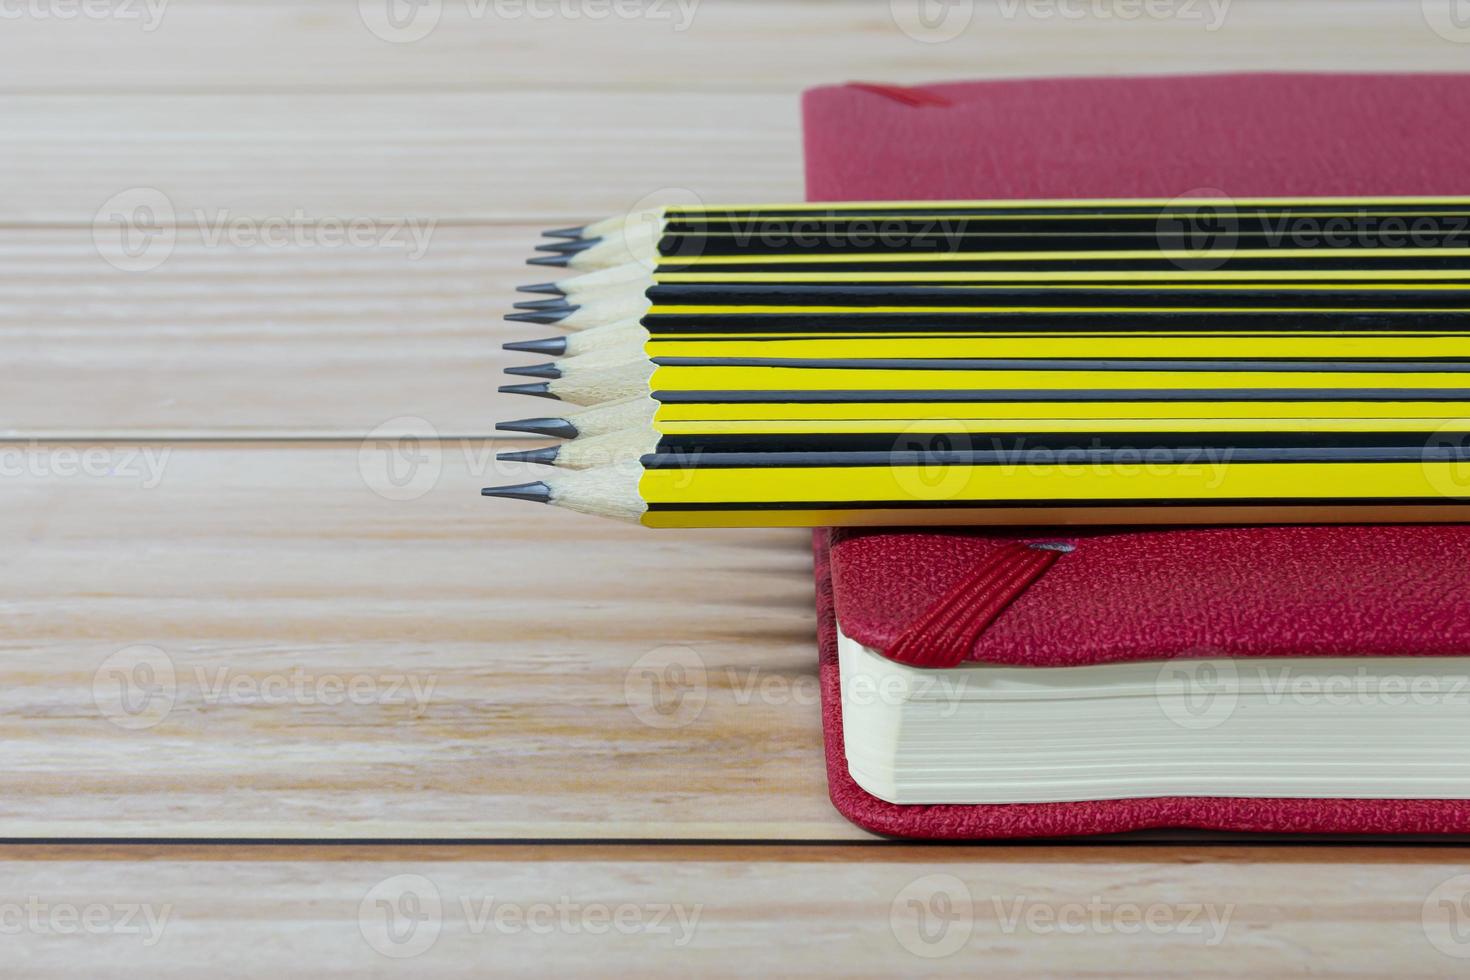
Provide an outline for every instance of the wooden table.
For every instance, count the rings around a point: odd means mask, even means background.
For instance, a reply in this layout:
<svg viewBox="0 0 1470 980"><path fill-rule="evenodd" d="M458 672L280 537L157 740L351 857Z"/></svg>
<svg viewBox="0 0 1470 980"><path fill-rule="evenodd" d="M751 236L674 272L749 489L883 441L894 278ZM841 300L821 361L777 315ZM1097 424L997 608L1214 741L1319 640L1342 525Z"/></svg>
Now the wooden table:
<svg viewBox="0 0 1470 980"><path fill-rule="evenodd" d="M1453 846L1130 843L927 847L875 841L837 816L824 796L807 536L785 531L657 535L573 515L480 500L477 488L518 474L494 459L493 420L539 410L494 392L511 329L500 321L535 233L684 191L712 200L797 198L801 192L796 91L817 82L1226 69L1464 69L1470 52L1430 3L1228 3L1098 4L1018 0L974 7L967 30L943 44L907 37L885 3L665 2L634 18L607 4L447 0L404 9L438 21L385 21L380 0L91 5L64 0L9 4L0 34L0 147L9 191L0 200L0 487L0 733L7 763L0 772L0 963L34 977L86 973L348 975L592 972L722 973L933 972L1253 975L1287 969L1401 975L1463 972L1464 852ZM704 666L703 708L672 720L651 712L640 664L670 646Z"/></svg>

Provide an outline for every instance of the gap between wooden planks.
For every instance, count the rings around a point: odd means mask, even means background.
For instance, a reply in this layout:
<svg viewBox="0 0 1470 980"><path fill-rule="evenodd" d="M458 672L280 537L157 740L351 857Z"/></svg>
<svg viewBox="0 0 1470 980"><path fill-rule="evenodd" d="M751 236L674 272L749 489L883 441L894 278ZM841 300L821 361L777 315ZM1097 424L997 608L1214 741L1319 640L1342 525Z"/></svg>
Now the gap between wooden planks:
<svg viewBox="0 0 1470 980"><path fill-rule="evenodd" d="M793 92L802 87L858 79L913 83L942 79L1039 74L1101 74L1214 70L1461 70L1463 52L1430 30L1420 2L1358 0L1347 7L1334 0L1242 0L1145 5L980 2L928 13L935 22L949 28L951 15L970 17L953 39L928 43L909 37L898 25L924 11L912 5L840 0L804 3L725 0L649 4L645 16L627 17L590 4L587 16L552 16L565 7L543 0L515 4L453 0L434 6L438 19L423 37L408 43L385 42L366 26L372 6L325 1L169 3L158 18L147 17L141 0L130 18L13 18L0 33L0 62L11 68L0 91L20 93L327 92L393 93L498 88L628 94L677 90L685 92Z"/></svg>
<svg viewBox="0 0 1470 980"><path fill-rule="evenodd" d="M481 485L525 478L526 468L494 464L491 443L455 441L415 445L409 461L395 444L112 444L22 445L33 457L3 456L8 506L1 512L0 731L8 756L0 781L0 837L619 838L861 838L827 803L817 692L810 555L805 533L775 530L667 535L535 506L508 506L479 497ZM670 657L688 669L668 691L658 686ZM685 695L684 708L661 714L656 698Z"/></svg>
<svg viewBox="0 0 1470 980"><path fill-rule="evenodd" d="M502 351L505 341L555 335L556 327L502 321L519 297L515 285L548 279L547 270L522 264L545 225L448 225L430 226L422 255L409 242L359 247L266 246L208 241L209 229L182 228L157 268L129 272L107 264L95 245L92 229L0 229L0 256L8 271L0 281L0 357L10 370L0 396L0 438L132 439L355 438L411 432L455 436L496 436L493 422L574 408L554 401L497 392L507 365L536 363L545 357Z"/></svg>
<svg viewBox="0 0 1470 980"><path fill-rule="evenodd" d="M1310 967L1314 972L1406 976L1455 976L1464 943L1441 899L1457 894L1455 852L1440 848L1106 847L730 846L688 847L283 848L0 848L11 921L33 924L7 935L7 962L25 964L27 976L75 976L80 961L167 976L233 971L231 963L248 962L249 972L346 976L391 969L399 959L416 973L464 975L539 973L553 961L561 971L689 976L689 972L798 975L972 974L981 962L987 975L1198 976L1251 977ZM63 928L70 910L100 909L102 927L88 933Z"/></svg>

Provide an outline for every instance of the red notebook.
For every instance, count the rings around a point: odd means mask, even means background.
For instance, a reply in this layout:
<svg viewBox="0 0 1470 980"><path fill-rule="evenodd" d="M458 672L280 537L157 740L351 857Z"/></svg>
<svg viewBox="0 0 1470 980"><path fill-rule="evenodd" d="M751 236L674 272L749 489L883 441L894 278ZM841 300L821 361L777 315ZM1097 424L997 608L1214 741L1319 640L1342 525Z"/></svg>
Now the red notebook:
<svg viewBox="0 0 1470 980"><path fill-rule="evenodd" d="M1239 831L1376 834L1470 833L1470 800L1166 796L1074 802L903 805L883 801L860 788L847 767L840 706L836 620L847 637L899 663L940 669L972 662L1029 667L1077 667L1189 657L1272 658L1470 655L1470 525L976 531L816 531L815 540L824 717L831 798L842 814L868 830L898 837L959 839L1090 834L1165 827ZM1444 108L1470 99L1470 75L1262 75L977 82L909 88L858 84L815 89L803 99L809 200L1330 195L1452 195L1469 193L1470 129L1445 125Z"/></svg>

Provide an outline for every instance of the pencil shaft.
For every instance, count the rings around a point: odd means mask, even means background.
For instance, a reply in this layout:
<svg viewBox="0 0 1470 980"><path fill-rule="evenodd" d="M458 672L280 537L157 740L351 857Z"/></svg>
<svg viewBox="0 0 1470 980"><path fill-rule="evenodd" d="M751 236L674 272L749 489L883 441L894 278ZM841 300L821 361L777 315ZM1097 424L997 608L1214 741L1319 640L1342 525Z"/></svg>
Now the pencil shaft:
<svg viewBox="0 0 1470 980"><path fill-rule="evenodd" d="M544 381L502 388L595 407L503 424L508 429L568 437L558 446L509 452L505 458L537 466L544 480L483 491L661 527L1405 520L1470 520L1470 197L1368 197L768 203L656 208L553 231L533 262L565 266L569 275L530 288L554 298L520 302L511 317L584 333L506 345L557 359L509 370Z"/></svg>
<svg viewBox="0 0 1470 980"><path fill-rule="evenodd" d="M1011 418L1002 416L991 418L866 419L654 420L648 427L670 446L690 447L696 439L717 447L720 439L765 439L847 437L882 438L892 442L908 437L926 441L942 434L964 439L1031 434L1055 435L1059 434L1182 433L1193 435L1204 433L1434 433L1470 430L1470 417L1440 410L1424 415L1321 414L1276 417L1251 415L1228 410L1215 417L1182 417L1160 412L1149 415L1150 406L1138 406L1135 416L1116 416ZM1363 412L1383 411L1380 405L1363 406Z"/></svg>
<svg viewBox="0 0 1470 980"><path fill-rule="evenodd" d="M814 503L785 507L744 505L716 508L664 508L644 510L626 517L650 528L749 528L880 527L1011 527L1120 525L1124 526L1418 523L1462 523L1470 519L1470 501L1437 498L1405 500L1353 501L1295 498L1286 500L1260 499L1232 500L1125 500L1080 504L1062 501L938 502L922 507L906 502L854 506L844 503Z"/></svg>
<svg viewBox="0 0 1470 980"><path fill-rule="evenodd" d="M1114 462L1067 462L1054 459L1007 467L1000 460L982 465L917 466L689 467L645 468L638 491L650 509L706 510L757 505L770 509L876 505L886 508L962 503L975 506L1044 502L1083 506L1107 503L1149 501L1170 505L1180 502L1274 503L1292 501L1427 502L1455 499L1446 490L1465 494L1462 465L1453 461L1351 462L1213 462L1208 459L1145 467L1137 459Z"/></svg>
<svg viewBox="0 0 1470 980"><path fill-rule="evenodd" d="M770 336L747 339L747 335L711 336L660 335L645 342L641 349L648 358L665 363L672 358L782 358L872 360L902 358L1117 358L1229 359L1238 358L1336 360L1355 359L1428 359L1470 357L1470 332L1461 334L1327 333L1156 334L1152 333L1100 334L1073 332L1057 334L1004 335L966 334Z"/></svg>
<svg viewBox="0 0 1470 980"><path fill-rule="evenodd" d="M1349 197L1339 196L1307 197L1291 196L1159 198L1123 198L818 202L777 202L666 207L660 211L669 220L696 218L714 220L785 215L800 217L829 214L836 217L906 214L915 215L969 214L980 215L1029 214L1097 214L1178 212L1191 213L1223 209L1242 211L1257 209L1308 214L1351 210L1462 211L1470 208L1470 197L1405 195Z"/></svg>
<svg viewBox="0 0 1470 980"><path fill-rule="evenodd" d="M1421 331L1452 332L1470 330L1470 308L1432 309L1328 310L1054 309L867 308L860 310L788 307L765 307L690 311L680 307L656 307L640 321L651 335L677 334L808 333L860 334L866 332L891 333L909 331L980 333L994 331L1035 333L1074 331L1090 332L1196 332L1263 331L1283 334L1301 330L1360 331Z"/></svg>
<svg viewBox="0 0 1470 980"><path fill-rule="evenodd" d="M1196 392L1176 392L1171 399L1119 392L1112 398L1060 398L990 397L983 400L918 393L910 398L831 399L824 393L793 393L783 399L778 392L765 401L701 398L692 392L668 397L659 403L653 417L655 426L683 423L741 423L755 425L773 422L877 424L894 421L926 425L938 420L1017 421L1066 420L1104 425L1122 419L1357 419L1470 418L1470 395L1446 393L1444 397L1426 397L1424 392L1378 393L1345 398L1341 393L1321 391L1294 394L1233 392L1203 398Z"/></svg>
<svg viewBox="0 0 1470 980"><path fill-rule="evenodd" d="M808 255L1013 252L1024 253L1153 250L1172 251L1242 249L1289 253L1323 248L1323 235L1289 232L1289 219L1263 219L1235 222L1240 226L1206 232L1183 222L1172 228L1167 220L1125 223L1091 220L1047 223L1045 230L1037 230L1038 221L1017 220L992 229L959 228L941 220L910 228L832 226L805 230L767 225L717 233L668 232L646 250L629 250L629 254L657 255L663 260L736 255ZM1404 229L1405 219L1397 217L1359 221L1359 227L1339 238L1359 249L1402 248L1407 245L1427 249L1464 248L1470 240L1465 215L1445 219L1419 218L1414 221L1430 224L1410 234Z"/></svg>
<svg viewBox="0 0 1470 980"><path fill-rule="evenodd" d="M1201 389L1291 390L1416 389L1470 391L1470 373L1448 369L1394 372L1375 370L1328 371L1297 363L1280 370L1176 370L1154 362L1128 370L1086 370L932 369L807 366L668 366L655 368L648 386L654 392L720 391L757 394L796 390L818 393L924 391L936 393L981 390L997 395L1008 393L1039 395L1058 391L1171 391Z"/></svg>
<svg viewBox="0 0 1470 980"><path fill-rule="evenodd" d="M912 428L897 432L717 433L663 434L643 462L649 468L728 466L892 465L1004 463L1014 465L1084 457L1101 462L1145 458L1152 462L1197 461L1205 455L1234 462L1304 459L1468 459L1470 450L1464 443L1470 420L1461 420L1446 426L1392 431L1312 428L1240 430L1226 427L1205 431L1167 428L1145 424L1123 431L1100 426L1087 431L965 432Z"/></svg>
<svg viewBox="0 0 1470 980"><path fill-rule="evenodd" d="M930 307L1145 307L1150 306L1202 308L1241 307L1294 308L1349 308L1393 306L1419 308L1470 306L1470 281L1442 283L1396 282L1292 283L1232 283L1207 281L1198 283L1042 286L1036 285L900 285L890 286L851 284L657 284L645 292L653 308L681 308L685 313L708 307L816 307L856 311L869 307L913 306Z"/></svg>

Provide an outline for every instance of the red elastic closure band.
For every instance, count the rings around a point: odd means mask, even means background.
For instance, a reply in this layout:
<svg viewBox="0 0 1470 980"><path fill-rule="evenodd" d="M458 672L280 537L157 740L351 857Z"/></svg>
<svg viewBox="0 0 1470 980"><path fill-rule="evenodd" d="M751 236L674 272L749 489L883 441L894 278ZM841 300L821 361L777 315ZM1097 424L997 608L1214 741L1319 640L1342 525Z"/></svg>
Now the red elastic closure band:
<svg viewBox="0 0 1470 980"><path fill-rule="evenodd" d="M954 104L946 97L921 88L876 83L850 82L848 87L866 91L913 107L946 107Z"/></svg>
<svg viewBox="0 0 1470 980"><path fill-rule="evenodd" d="M917 667L954 667L968 658L978 637L1004 610L1051 566L1070 546L1013 543L1000 549L909 625L885 653L889 659Z"/></svg>

